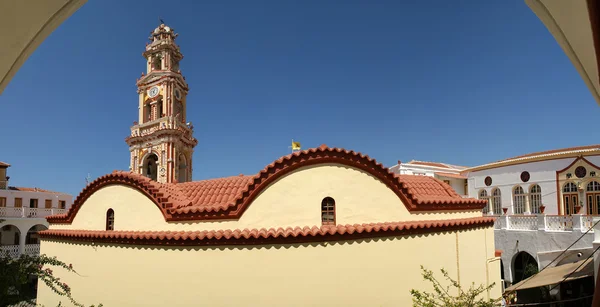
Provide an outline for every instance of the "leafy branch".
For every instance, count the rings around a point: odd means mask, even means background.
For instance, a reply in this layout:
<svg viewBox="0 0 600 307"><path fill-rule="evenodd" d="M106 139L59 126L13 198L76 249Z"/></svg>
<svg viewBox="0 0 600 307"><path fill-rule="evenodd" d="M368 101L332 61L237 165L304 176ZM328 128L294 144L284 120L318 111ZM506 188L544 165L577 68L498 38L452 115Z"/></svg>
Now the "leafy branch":
<svg viewBox="0 0 600 307"><path fill-rule="evenodd" d="M474 283L466 290L461 287L460 283L450 277L448 273L445 269L441 269L442 274L448 284L445 288L441 282L436 279L432 271L421 266L422 274L423 279L432 283L433 287L433 293L426 292L413 289L409 291L413 297L413 307L492 307L499 305L500 299L490 299L486 300L482 298L482 294L494 287L495 283L486 287L482 285L475 287ZM458 293L455 297L451 293ZM454 287L455 291L451 291Z"/></svg>

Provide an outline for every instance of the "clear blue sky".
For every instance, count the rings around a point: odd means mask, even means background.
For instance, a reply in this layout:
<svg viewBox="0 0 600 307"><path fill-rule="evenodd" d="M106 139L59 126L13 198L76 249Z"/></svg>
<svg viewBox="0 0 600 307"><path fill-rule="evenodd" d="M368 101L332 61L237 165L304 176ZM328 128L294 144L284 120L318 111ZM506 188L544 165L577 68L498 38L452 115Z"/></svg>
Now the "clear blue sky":
<svg viewBox="0 0 600 307"><path fill-rule="evenodd" d="M178 41L185 57L180 66L190 86L188 120L193 121L199 143L194 152L194 180L241 174L254 174L279 157L288 153L292 137L306 148L325 144L363 152L390 167L398 160L420 159L466 165L475 165L534 151L596 143L600 110L579 75L550 34L522 0L502 1L135 1L89 1L46 40L27 61L0 97L2 144L0 161L9 162L12 186L36 186L78 195L89 172L94 179L115 169L128 169L129 153L124 139L137 115L136 79L146 67L142 55L149 32L157 26L159 16L180 34Z"/></svg>

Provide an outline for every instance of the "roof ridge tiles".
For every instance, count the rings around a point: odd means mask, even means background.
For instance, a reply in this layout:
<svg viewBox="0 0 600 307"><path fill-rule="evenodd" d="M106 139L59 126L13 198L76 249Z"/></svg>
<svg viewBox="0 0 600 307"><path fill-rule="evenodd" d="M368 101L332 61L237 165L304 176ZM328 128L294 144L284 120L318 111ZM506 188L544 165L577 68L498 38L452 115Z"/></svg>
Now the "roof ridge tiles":
<svg viewBox="0 0 600 307"><path fill-rule="evenodd" d="M75 230L53 229L38 232L42 239L58 239L88 241L92 239L95 241L125 244L164 245L237 245L296 242L303 242L329 240L345 240L358 238L403 235L411 235L420 233L435 232L481 227L491 227L496 219L489 217L474 217L461 219L374 223L351 224L332 226L276 227L278 228L208 230L184 231L113 231L91 230Z"/></svg>
<svg viewBox="0 0 600 307"><path fill-rule="evenodd" d="M479 210L485 206L485 201L463 198L440 180L433 177L395 174L374 159L355 151L323 146L297 152L281 157L261 170L253 176L234 176L182 183L159 183L139 174L122 171L118 171L102 176L91 183L76 197L73 205L66 214L49 216L48 221L52 223L71 223L80 206L91 194L105 185L114 184L123 184L131 186L143 192L161 209L166 220L236 219L240 217L254 199L273 182L282 176L304 166L325 163L341 164L360 169L379 179L397 194L409 211L462 210ZM158 193L164 193L159 198Z"/></svg>

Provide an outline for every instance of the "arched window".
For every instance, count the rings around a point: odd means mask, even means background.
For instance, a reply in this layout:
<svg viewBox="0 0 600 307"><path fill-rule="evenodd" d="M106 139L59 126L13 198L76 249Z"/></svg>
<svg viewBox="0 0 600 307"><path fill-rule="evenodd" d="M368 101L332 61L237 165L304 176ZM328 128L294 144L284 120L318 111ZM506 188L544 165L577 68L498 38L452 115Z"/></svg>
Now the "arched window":
<svg viewBox="0 0 600 307"><path fill-rule="evenodd" d="M489 198L488 194L486 190L481 190L479 193L479 197L477 197L481 200L485 200L487 201L486 205L483 209L483 213L486 214L490 213L489 212Z"/></svg>
<svg viewBox="0 0 600 307"><path fill-rule="evenodd" d="M526 205L526 196L522 187L518 186L513 189L513 214L523 214L525 213Z"/></svg>
<svg viewBox="0 0 600 307"><path fill-rule="evenodd" d="M109 208L106 214L106 230L114 230L114 210Z"/></svg>
<svg viewBox="0 0 600 307"><path fill-rule="evenodd" d="M587 210L588 215L600 215L600 183L596 181L591 181L593 182L588 183L586 187Z"/></svg>
<svg viewBox="0 0 600 307"><path fill-rule="evenodd" d="M334 225L336 224L335 215L335 202L333 198L329 197L325 197L322 201L321 205L322 225Z"/></svg>
<svg viewBox="0 0 600 307"><path fill-rule="evenodd" d="M579 197L577 188L576 184L572 182L569 182L564 185L562 190L563 194L563 213L567 215L575 214L575 208L573 207L579 204L578 196Z"/></svg>
<svg viewBox="0 0 600 307"><path fill-rule="evenodd" d="M148 103L147 103L144 108L144 122L148 122L152 120L152 106Z"/></svg>
<svg viewBox="0 0 600 307"><path fill-rule="evenodd" d="M184 154L180 154L179 156L178 163L178 182L187 182L187 167L186 158Z"/></svg>
<svg viewBox="0 0 600 307"><path fill-rule="evenodd" d="M162 118L163 116L163 100L161 99L159 99L157 103L157 109L158 107L156 118Z"/></svg>
<svg viewBox="0 0 600 307"><path fill-rule="evenodd" d="M530 187L530 193L529 198L530 196L530 201L531 213L536 214L540 214L540 206L542 205L541 194L541 187L536 184Z"/></svg>
<svg viewBox="0 0 600 307"><path fill-rule="evenodd" d="M151 155L147 157L144 166L145 175L149 178L156 181L157 179L158 165L157 167L158 158L156 154L151 154Z"/></svg>
<svg viewBox="0 0 600 307"><path fill-rule="evenodd" d="M152 68L153 66L153 70L161 70L162 68L162 56L159 54L157 54L154 58Z"/></svg>
<svg viewBox="0 0 600 307"><path fill-rule="evenodd" d="M492 190L492 198L491 196L493 210L493 214L497 215L501 215L502 214L502 210L501 195L500 189L496 188Z"/></svg>

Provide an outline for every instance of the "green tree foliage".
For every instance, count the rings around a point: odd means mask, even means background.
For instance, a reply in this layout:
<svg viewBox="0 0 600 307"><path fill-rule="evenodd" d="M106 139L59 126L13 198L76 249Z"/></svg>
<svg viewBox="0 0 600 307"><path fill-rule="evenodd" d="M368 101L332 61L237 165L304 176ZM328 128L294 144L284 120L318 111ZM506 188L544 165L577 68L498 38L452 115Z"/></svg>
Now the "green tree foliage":
<svg viewBox="0 0 600 307"><path fill-rule="evenodd" d="M449 285L445 287L435 278L433 272L421 266L423 279L432 283L434 292L430 293L412 289L410 292L413 298L413 306L417 307L489 307L498 306L500 299L492 299L486 300L482 298L485 292L493 288L495 284L485 287L481 285L476 288L474 283L465 291L460 284L449 276L446 270L440 269L443 275Z"/></svg>
<svg viewBox="0 0 600 307"><path fill-rule="evenodd" d="M67 264L59 260L55 257L49 257L45 255L33 256L23 255L17 258L14 258L5 253L0 255L0 306L9 306L33 299L31 291L31 277L37 277L38 281L44 283L54 292L58 295L64 297L69 301L76 306L84 307L73 299L71 289L67 283L61 281L59 277L54 276L53 268L61 268L69 272L77 274L71 264ZM101 303L98 307L102 306Z"/></svg>

